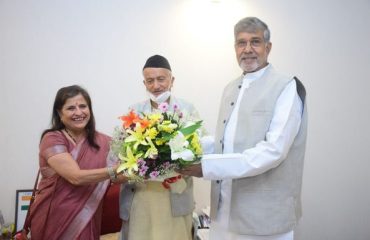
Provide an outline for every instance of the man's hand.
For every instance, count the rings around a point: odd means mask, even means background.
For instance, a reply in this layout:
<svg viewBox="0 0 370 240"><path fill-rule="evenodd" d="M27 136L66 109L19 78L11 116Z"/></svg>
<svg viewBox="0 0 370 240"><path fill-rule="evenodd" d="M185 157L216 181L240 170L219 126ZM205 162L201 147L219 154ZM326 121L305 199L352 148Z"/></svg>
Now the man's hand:
<svg viewBox="0 0 370 240"><path fill-rule="evenodd" d="M177 172L181 174L190 176L199 177L203 177L202 168L201 164L193 164L195 165L190 165L181 169L176 169L176 173Z"/></svg>

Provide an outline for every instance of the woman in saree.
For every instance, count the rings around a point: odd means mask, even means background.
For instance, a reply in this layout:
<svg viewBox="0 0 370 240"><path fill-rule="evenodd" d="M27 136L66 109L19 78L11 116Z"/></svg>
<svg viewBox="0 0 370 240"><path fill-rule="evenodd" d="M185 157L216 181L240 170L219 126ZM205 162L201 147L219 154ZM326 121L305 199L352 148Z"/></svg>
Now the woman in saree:
<svg viewBox="0 0 370 240"><path fill-rule="evenodd" d="M61 240L65 239L72 240L78 239L85 240L92 240L99 239L102 207L102 200L110 181L116 182L125 181L123 175L117 176L115 172L116 168L115 163L107 163L108 159L110 137L95 130L95 123L90 96L86 90L76 85L62 88L57 92L54 103L52 115L52 127L44 131L41 137L39 160L41 174L42 178L38 185L34 201L30 209L30 226L31 238L37 240Z"/></svg>

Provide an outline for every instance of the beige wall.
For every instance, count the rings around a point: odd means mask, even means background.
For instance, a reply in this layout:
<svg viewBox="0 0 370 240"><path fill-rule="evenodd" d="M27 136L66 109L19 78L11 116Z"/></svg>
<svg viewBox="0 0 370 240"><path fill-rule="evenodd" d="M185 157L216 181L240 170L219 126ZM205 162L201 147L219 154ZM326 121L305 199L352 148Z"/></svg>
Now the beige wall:
<svg viewBox="0 0 370 240"><path fill-rule="evenodd" d="M296 232L299 240L344 239L370 240L370 230L367 219L370 214L370 184L368 146L370 142L368 97L370 74L369 70L370 54L370 0L313 1L224 0L219 3L203 0L122 1L72 0L59 1L51 0L0 0L0 187L0 208L8 222L14 219L15 189L32 188L37 169L38 153L38 143L41 131L49 125L52 102L57 89L68 84L80 84L87 88L92 96L99 130L109 134L118 122L116 117L125 112L129 105L146 97L141 80L141 68L148 56L159 53L165 55L170 61L176 78L174 92L178 96L192 101L201 113L210 132L214 132L219 102L223 87L227 82L240 74L233 52L233 24L243 16L253 15L265 20L271 28L273 46L270 60L276 68L284 72L297 75L306 86L308 93L309 115L309 135L304 175L303 204L304 216ZM198 180L196 184L197 207L201 208L209 203L209 182Z"/></svg>

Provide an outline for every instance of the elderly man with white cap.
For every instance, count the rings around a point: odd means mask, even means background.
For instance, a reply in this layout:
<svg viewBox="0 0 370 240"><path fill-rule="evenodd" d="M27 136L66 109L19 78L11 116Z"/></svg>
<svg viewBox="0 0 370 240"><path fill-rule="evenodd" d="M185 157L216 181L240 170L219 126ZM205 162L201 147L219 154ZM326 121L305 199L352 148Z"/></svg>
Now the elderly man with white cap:
<svg viewBox="0 0 370 240"><path fill-rule="evenodd" d="M193 239L192 230L192 213L194 208L193 189L193 182L192 177L183 177L180 181L187 186L181 191L175 191L171 188L167 189L159 181L147 181L144 183L127 183L122 186L120 196L120 216L123 221L121 233L121 240L189 240ZM193 118L198 118L198 114L193 105L181 99L175 97L170 93L175 79L172 74L172 70L168 61L165 57L158 55L154 55L147 59L142 71L144 78L143 82L149 98L129 107L138 113L149 113L157 109L160 103L167 102L169 105L169 111L173 110L174 106L189 113Z"/></svg>

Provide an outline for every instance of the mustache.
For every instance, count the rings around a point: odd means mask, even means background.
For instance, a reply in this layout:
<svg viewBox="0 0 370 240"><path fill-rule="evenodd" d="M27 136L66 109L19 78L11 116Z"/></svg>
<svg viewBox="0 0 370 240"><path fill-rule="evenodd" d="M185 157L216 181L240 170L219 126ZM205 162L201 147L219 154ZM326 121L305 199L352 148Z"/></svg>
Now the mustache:
<svg viewBox="0 0 370 240"><path fill-rule="evenodd" d="M253 54L242 54L240 57L240 59L255 58L256 58L258 57Z"/></svg>

